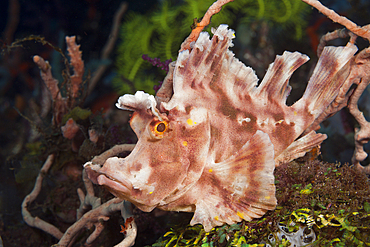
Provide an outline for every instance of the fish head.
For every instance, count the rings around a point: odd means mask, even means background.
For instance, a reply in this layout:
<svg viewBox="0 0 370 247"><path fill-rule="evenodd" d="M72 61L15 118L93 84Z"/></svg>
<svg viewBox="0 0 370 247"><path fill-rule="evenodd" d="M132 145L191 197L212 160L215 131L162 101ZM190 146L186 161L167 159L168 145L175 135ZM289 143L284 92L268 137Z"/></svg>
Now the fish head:
<svg viewBox="0 0 370 247"><path fill-rule="evenodd" d="M129 123L138 137L138 141L133 151L125 158L112 157L106 160L102 167L89 164L88 171L89 176L92 181L105 186L116 196L130 201L144 211L149 211L156 207L170 202L182 196L200 177L206 162L210 138L210 125L206 110L193 108L184 113L174 108L165 113L160 113L155 107L153 96L139 92L132 97L127 95L121 97L118 104L118 108L135 110Z"/></svg>

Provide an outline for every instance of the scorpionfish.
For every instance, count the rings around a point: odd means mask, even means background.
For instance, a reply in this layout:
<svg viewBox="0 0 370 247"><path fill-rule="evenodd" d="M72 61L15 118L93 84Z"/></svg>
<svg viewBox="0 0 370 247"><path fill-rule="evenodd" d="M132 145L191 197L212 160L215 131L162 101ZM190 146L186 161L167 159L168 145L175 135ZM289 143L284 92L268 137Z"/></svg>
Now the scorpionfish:
<svg viewBox="0 0 370 247"><path fill-rule="evenodd" d="M90 178L93 182L106 187L116 196L131 202L144 211L150 211L156 208L171 211L195 212L190 225L201 223L206 231L210 231L213 227L258 218L276 207L277 201L275 196L274 171L275 166L302 156L325 139L325 135L313 131L304 132L334 100L349 72L346 65L357 50L356 46L350 43L343 47L325 47L310 78L303 96L291 106L286 105L286 101L291 89L288 83L292 73L309 59L306 55L296 52L285 52L270 65L262 81L258 82L255 72L237 59L229 48L233 45L234 31L221 24L213 33L212 39L207 32L202 32L190 50L181 51L176 61L170 64L172 73L169 79L173 84L172 93L168 100L158 100L152 95L139 91L134 95L123 95L118 99L117 108L133 111L130 124L138 138L138 142L132 152L125 158L111 157L102 165L88 162L85 167Z"/></svg>

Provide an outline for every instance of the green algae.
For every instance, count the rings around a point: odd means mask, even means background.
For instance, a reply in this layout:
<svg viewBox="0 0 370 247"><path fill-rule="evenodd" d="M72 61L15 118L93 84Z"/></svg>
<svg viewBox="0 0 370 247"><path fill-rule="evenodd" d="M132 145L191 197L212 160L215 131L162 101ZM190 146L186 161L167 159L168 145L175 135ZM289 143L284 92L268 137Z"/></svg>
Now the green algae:
<svg viewBox="0 0 370 247"><path fill-rule="evenodd" d="M213 228L210 232L206 233L201 225L189 226L174 226L152 246L236 246L265 246L266 242L273 246L290 246L288 239L279 240L274 243L269 242L269 236L275 235L278 230L278 224L284 225L290 233L294 233L301 227L307 227L315 232L317 238L310 246L370 246L370 184L367 176L361 172L348 165L326 163L315 160L306 162L293 162L281 165L275 169L276 185L276 196L279 204L274 211L270 211L260 219L255 219L249 222L244 221L230 226L226 225Z"/></svg>

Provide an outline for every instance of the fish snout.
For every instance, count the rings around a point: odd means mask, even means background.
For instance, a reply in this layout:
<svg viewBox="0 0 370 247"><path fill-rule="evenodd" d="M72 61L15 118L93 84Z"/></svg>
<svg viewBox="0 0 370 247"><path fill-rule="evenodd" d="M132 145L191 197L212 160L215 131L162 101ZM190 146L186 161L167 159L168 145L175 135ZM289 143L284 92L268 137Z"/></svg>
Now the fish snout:
<svg viewBox="0 0 370 247"><path fill-rule="evenodd" d="M108 188L112 189L120 194L130 195L133 185L125 174L120 168L122 168L122 164L124 159L116 158L118 157L108 158L102 167L91 162L87 162L84 166L88 176L91 181L96 184L103 185L107 186Z"/></svg>
<svg viewBox="0 0 370 247"><path fill-rule="evenodd" d="M84 164L84 166L85 170L88 177L94 184L98 184L97 177L101 174L98 172L101 167L100 165L94 164L92 162L88 162Z"/></svg>

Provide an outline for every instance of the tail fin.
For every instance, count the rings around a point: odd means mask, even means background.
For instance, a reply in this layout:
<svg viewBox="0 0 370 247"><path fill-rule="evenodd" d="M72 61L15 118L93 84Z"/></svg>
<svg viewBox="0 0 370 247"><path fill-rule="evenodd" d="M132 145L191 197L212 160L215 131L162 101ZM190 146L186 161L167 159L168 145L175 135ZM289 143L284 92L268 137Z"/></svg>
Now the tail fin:
<svg viewBox="0 0 370 247"><path fill-rule="evenodd" d="M349 43L344 47L325 47L321 55L307 86L306 90L302 98L295 103L299 105L305 102L303 105L308 107L309 112L316 118L321 113L322 113L335 98L338 94L341 87L349 74L349 66L346 65L357 51L359 49L353 44Z"/></svg>

